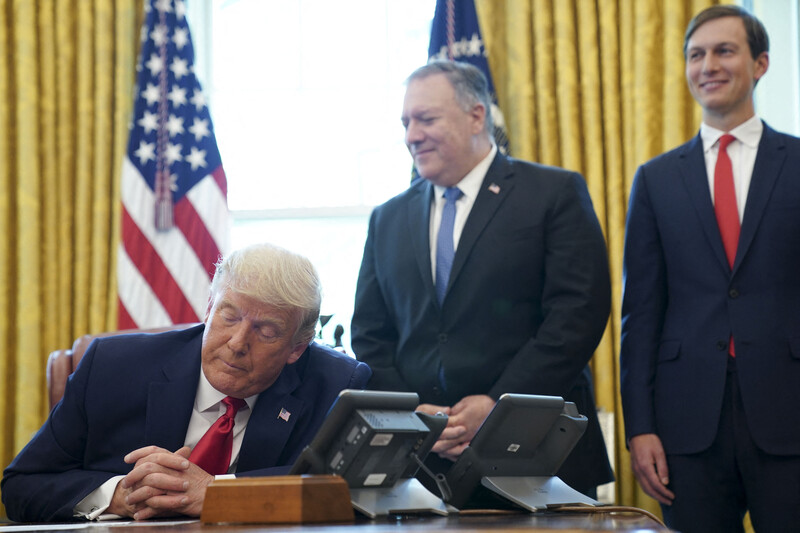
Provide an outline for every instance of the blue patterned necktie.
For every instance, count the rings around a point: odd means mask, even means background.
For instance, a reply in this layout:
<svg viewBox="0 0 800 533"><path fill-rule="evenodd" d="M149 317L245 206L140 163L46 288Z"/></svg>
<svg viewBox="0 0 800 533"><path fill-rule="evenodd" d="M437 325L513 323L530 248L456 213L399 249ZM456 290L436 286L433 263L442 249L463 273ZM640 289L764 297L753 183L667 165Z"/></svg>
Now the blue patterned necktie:
<svg viewBox="0 0 800 533"><path fill-rule="evenodd" d="M454 256L454 240L453 233L456 210L456 202L463 194L461 190L456 187L450 187L445 190L444 195L446 201L442 212L442 216L437 239L436 262L436 280L435 278L437 296L439 303L442 304L448 283Z"/></svg>

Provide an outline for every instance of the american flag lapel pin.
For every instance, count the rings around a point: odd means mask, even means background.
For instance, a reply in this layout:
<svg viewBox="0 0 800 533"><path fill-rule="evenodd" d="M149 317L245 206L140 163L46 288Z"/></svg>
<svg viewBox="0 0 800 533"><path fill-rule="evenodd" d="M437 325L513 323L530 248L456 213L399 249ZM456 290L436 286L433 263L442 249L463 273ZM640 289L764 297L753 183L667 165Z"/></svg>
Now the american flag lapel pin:
<svg viewBox="0 0 800 533"><path fill-rule="evenodd" d="M288 422L291 415L291 413L284 408L282 408L278 416L278 418L279 418L287 422Z"/></svg>
<svg viewBox="0 0 800 533"><path fill-rule="evenodd" d="M499 194L500 190L500 187L495 183L491 183L488 188L489 191L495 194Z"/></svg>

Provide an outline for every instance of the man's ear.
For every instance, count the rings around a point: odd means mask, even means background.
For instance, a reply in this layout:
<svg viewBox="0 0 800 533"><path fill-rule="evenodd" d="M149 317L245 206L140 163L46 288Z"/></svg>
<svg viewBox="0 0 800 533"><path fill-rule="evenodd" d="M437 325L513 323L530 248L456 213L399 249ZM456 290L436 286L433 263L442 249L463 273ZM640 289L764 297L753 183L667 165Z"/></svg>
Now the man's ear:
<svg viewBox="0 0 800 533"><path fill-rule="evenodd" d="M476 103L470 111L470 115L472 119L472 125L473 129L472 134L474 135L478 134L484 130L487 113L486 109L482 103Z"/></svg>
<svg viewBox="0 0 800 533"><path fill-rule="evenodd" d="M756 58L755 62L754 75L754 79L756 82L767 72L769 64L769 56L768 52L764 51Z"/></svg>
<svg viewBox="0 0 800 533"><path fill-rule="evenodd" d="M288 359L287 360L287 364L292 364L296 362L302 355L305 351L309 344L309 342L304 342L306 343L301 343L295 346L292 351Z"/></svg>

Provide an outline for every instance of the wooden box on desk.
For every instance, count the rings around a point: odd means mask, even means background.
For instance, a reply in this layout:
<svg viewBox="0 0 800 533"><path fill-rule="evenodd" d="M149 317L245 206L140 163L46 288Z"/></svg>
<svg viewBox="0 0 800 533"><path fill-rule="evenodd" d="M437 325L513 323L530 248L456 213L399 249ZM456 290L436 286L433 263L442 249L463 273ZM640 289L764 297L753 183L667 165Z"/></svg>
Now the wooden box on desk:
<svg viewBox="0 0 800 533"><path fill-rule="evenodd" d="M213 481L208 487L200 519L205 523L330 523L353 522L354 515L347 483L339 476L320 475L304 476L246 477Z"/></svg>

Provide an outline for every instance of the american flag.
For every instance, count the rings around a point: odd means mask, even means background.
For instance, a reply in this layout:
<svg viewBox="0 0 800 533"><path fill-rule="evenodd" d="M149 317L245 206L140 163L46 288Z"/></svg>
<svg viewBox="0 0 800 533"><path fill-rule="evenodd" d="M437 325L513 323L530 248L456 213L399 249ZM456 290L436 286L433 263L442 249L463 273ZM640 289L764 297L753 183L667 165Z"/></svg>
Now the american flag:
<svg viewBox="0 0 800 533"><path fill-rule="evenodd" d="M497 104L494 87L475 7L474 0L437 0L429 45L429 60L452 60L469 63L481 70L487 78L489 90L493 100L491 113L494 123L495 142L502 153L508 153L508 140L503 115Z"/></svg>
<svg viewBox="0 0 800 533"><path fill-rule="evenodd" d="M145 21L141 36L142 44L137 69L137 90L128 146L122 172L122 236L118 254L119 329L154 327L202 320L208 304L208 292L214 264L228 244L227 186L208 108L193 67L194 52L185 15L186 7L182 0L147 0L145 4Z"/></svg>

